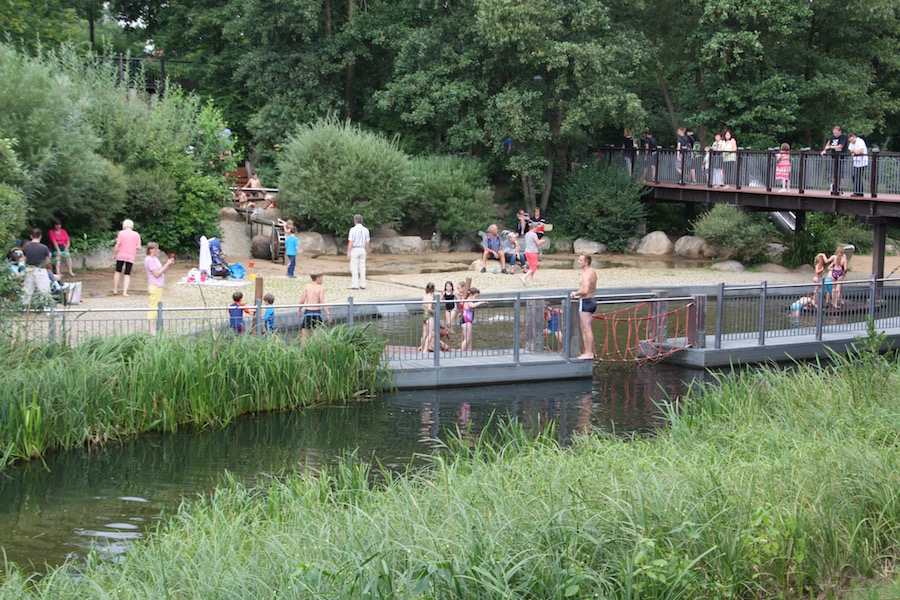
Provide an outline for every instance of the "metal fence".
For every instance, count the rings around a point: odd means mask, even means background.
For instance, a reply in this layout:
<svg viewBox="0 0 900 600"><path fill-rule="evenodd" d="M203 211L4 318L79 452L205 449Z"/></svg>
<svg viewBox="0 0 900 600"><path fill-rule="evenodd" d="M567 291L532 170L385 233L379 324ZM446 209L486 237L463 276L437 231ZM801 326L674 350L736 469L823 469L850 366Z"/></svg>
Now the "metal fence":
<svg viewBox="0 0 900 600"><path fill-rule="evenodd" d="M874 319L880 329L900 326L900 278L871 279L867 280L853 280L840 283L825 282L795 285L769 285L765 282L752 286L719 286L715 302L716 312L715 347L720 348L723 341L738 340L757 340L760 345L773 338L811 336L820 341L825 334L865 331L868 318Z"/></svg>

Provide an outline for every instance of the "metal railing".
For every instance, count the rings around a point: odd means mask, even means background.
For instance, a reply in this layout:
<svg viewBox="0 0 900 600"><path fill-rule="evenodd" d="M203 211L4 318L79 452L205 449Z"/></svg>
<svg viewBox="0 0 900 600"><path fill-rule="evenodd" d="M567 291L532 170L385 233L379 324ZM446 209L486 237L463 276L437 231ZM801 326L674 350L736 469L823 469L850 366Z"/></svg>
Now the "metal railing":
<svg viewBox="0 0 900 600"><path fill-rule="evenodd" d="M715 321L714 347L720 349L723 341L756 340L760 346L775 338L813 336L815 340L822 341L826 334L865 331L868 318L874 319L879 329L900 327L900 278L871 279L865 280L853 280L836 283L831 281L807 284L769 285L764 281L760 285L740 286L719 286L715 301Z"/></svg>
<svg viewBox="0 0 900 600"><path fill-rule="evenodd" d="M620 149L605 149L603 155L607 163L624 168L631 163L631 175L650 184L673 184L698 187L729 187L735 189L778 191L783 185L776 177L781 150L738 150L733 152L662 149L653 152L637 150L633 153ZM790 165L786 186L789 191L802 194L811 191L839 194L859 193L874 198L881 194L900 194L900 154L870 150L866 156L822 154L815 151L793 151L788 153Z"/></svg>

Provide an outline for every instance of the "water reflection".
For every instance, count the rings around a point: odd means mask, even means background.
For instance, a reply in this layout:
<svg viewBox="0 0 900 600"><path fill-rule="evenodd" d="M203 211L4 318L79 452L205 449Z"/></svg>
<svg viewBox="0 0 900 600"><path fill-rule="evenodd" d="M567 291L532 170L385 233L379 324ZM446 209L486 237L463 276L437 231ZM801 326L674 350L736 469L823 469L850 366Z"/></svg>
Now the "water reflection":
<svg viewBox="0 0 900 600"><path fill-rule="evenodd" d="M656 404L668 396L679 397L699 372L658 366L602 373L590 381L479 387L395 393L365 404L309 410L299 413L273 413L242 419L222 430L196 432L189 429L174 435L146 435L119 445L56 454L48 458L46 470L39 462L0 473L0 543L10 560L28 569L43 570L45 562L55 566L70 557L81 558L94 545L104 559L115 560L164 513L174 513L182 499L212 489L226 470L238 479L251 483L270 474L319 467L358 447L359 457L377 460L388 468L399 469L423 460L448 434L460 430L476 434L487 426L512 416L535 428L555 420L558 437L564 442L591 426L618 432L651 430L659 420Z"/></svg>

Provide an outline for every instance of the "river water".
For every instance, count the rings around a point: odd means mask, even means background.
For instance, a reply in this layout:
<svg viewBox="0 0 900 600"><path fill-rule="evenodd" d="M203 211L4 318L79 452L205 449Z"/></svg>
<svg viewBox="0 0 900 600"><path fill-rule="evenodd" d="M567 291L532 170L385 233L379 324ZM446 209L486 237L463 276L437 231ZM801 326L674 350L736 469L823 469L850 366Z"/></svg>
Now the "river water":
<svg viewBox="0 0 900 600"><path fill-rule="evenodd" d="M212 490L226 471L251 485L258 477L313 468L334 462L343 454L357 449L359 456L398 470L412 464L424 464L441 439L460 428L475 432L510 415L530 426L539 426L555 419L557 433L563 442L590 426L617 432L650 431L660 421L656 403L667 398L678 399L692 382L704 377L704 373L660 365L641 368L624 368L595 375L595 380L405 392L381 396L369 402L345 407L316 408L294 413L272 413L243 418L223 429L207 431L184 430L174 435L150 434L99 449L57 452L46 459L0 472L0 543L8 559L29 571L43 571L68 559L80 560L94 547L103 559L116 560L166 513L175 513L181 501Z"/></svg>

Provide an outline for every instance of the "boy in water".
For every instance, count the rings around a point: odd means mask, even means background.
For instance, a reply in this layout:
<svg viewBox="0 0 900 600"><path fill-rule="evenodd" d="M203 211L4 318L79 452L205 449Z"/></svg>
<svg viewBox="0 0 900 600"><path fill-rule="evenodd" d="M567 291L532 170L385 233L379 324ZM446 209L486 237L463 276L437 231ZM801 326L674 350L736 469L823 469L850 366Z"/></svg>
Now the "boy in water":
<svg viewBox="0 0 900 600"><path fill-rule="evenodd" d="M274 333L275 329L275 321L274 317L275 315L273 306L275 301L275 296L271 293L266 293L263 299L267 306L264 312L265 333Z"/></svg>
<svg viewBox="0 0 900 600"><path fill-rule="evenodd" d="M229 320L229 325L236 335L241 335L244 330L244 324L243 315L251 313L248 309L244 308L244 304L241 301L244 295L239 291L235 291L232 296L233 302L228 306Z"/></svg>
<svg viewBox="0 0 900 600"><path fill-rule="evenodd" d="M324 306L324 288L322 284L324 276L321 272L313 271L310 275L312 282L304 286L300 302L301 306L299 313L301 321L302 340L306 340L312 328L320 326L323 321L322 312L323 310L329 324L333 322L328 306Z"/></svg>

